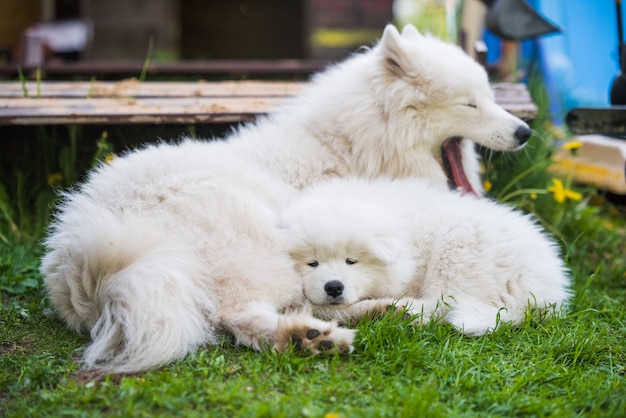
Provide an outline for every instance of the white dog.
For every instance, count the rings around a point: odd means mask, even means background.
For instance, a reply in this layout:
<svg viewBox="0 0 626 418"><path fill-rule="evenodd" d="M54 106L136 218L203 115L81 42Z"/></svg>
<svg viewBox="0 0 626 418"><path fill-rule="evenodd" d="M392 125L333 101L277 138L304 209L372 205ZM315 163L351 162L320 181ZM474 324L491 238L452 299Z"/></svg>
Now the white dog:
<svg viewBox="0 0 626 418"><path fill-rule="evenodd" d="M47 249L41 267L52 303L72 329L90 332L93 341L84 354L85 367L127 373L148 368L180 358L202 344L215 343L223 329L239 343L258 349L287 347L291 339L314 353L322 349L350 351L354 332L303 314L282 315L287 309L303 304L301 280L282 246L275 218L296 190L323 179L349 175L373 178L383 175L395 178L415 176L428 177L442 189L449 188L442 155L450 155L450 166L459 187L480 190L476 159L470 139L495 150L517 150L532 134L527 125L495 104L485 71L455 46L421 34L410 25L400 35L394 26L387 26L379 43L367 52L359 54L315 77L310 87L280 112L241 128L224 141L185 141L178 145L161 144L134 151L94 170L83 185L65 195L45 242Z"/></svg>
<svg viewBox="0 0 626 418"><path fill-rule="evenodd" d="M529 308L549 308L559 313L566 305L570 296L570 280L555 244L532 219L506 206L472 196L442 191L422 179L391 180L379 178L371 181L360 179L338 179L312 186L284 212L281 222L285 232L288 250L304 280L305 295L313 306L313 313L324 319L357 320L369 313L383 312L391 306L406 307L411 314L423 314L422 321L427 322L434 316L443 318L468 335L481 335L496 328L499 322L520 323Z"/></svg>

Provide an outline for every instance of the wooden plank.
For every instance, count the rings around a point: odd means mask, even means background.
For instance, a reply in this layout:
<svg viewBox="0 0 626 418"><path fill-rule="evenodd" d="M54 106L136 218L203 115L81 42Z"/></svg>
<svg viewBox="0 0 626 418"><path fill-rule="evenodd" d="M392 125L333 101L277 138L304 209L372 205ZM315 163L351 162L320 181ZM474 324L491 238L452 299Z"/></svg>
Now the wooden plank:
<svg viewBox="0 0 626 418"><path fill-rule="evenodd" d="M90 83L41 83L41 98L24 97L16 96L21 90L20 83L2 83L0 87L4 87L0 100L0 125L71 124L186 123L237 122L254 119L257 115L269 113L275 110L277 105L302 89L306 83L266 82L239 82L149 83L134 82L113 83L101 82L94 85ZM536 118L537 110L524 85L510 84L499 84L493 86L497 102L510 112L523 119L530 120ZM93 96L88 98L85 89L90 89Z"/></svg>
<svg viewBox="0 0 626 418"><path fill-rule="evenodd" d="M28 97L35 98L39 91L40 97L47 98L55 97L60 98L130 97L272 97L286 97L294 95L300 92L305 84L301 82L247 81L234 81L212 82L201 81L195 82L141 82L134 78L117 82L98 81L94 82L63 82L45 81L40 83L30 82L21 83L13 82L0 82L0 97L10 97L17 98L24 97L24 87L27 90Z"/></svg>
<svg viewBox="0 0 626 418"><path fill-rule="evenodd" d="M39 124L110 124L155 123L198 123L221 122L236 122L254 119L256 115L267 113L276 108L279 98L222 98L218 99L204 98L107 98L77 99L39 98L18 98L16 99L0 99L0 124L30 125Z"/></svg>
<svg viewBox="0 0 626 418"><path fill-rule="evenodd" d="M537 107L532 103L501 103L502 107L512 114L518 117L523 120L528 121L534 120L537 115Z"/></svg>
<svg viewBox="0 0 626 418"><path fill-rule="evenodd" d="M109 81L79 82L54 81L32 82L0 82L0 97L11 98L19 98L24 97L26 87L27 97L35 98L39 93L40 97L77 98L118 97L288 97L299 93L308 82L274 81L229 81L209 82L200 80L195 82L141 82L136 79L129 79L115 82ZM499 103L531 103L532 99L524 84L504 83L496 83L492 85L496 98Z"/></svg>
<svg viewBox="0 0 626 418"><path fill-rule="evenodd" d="M260 81L256 80L207 82L202 80L193 82L142 82L136 79L128 79L120 81L71 82L63 81L44 81L37 83L29 81L24 83L16 82L0 82L0 97L24 97L24 88L26 88L29 97L35 97L39 91L41 97L72 97L79 98L102 97L223 97L236 96L240 97L283 96L291 96L300 92L307 82L287 81ZM532 102L531 97L525 85L504 82L491 84L498 102L512 101L517 102Z"/></svg>
<svg viewBox="0 0 626 418"><path fill-rule="evenodd" d="M517 83L504 82L500 83L496 83L492 84L492 88L494 92L496 98L498 102L514 102L518 103L525 102L532 102L532 99L526 85Z"/></svg>

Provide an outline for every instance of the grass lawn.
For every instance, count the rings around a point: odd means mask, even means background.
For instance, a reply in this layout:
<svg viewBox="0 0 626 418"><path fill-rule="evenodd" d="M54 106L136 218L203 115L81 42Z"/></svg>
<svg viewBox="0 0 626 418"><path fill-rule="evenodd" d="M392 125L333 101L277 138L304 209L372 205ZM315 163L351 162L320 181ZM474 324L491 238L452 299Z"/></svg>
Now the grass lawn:
<svg viewBox="0 0 626 418"><path fill-rule="evenodd" d="M425 328L411 327L397 318L387 317L380 321L360 324L354 353L350 355L322 356L302 356L295 353L255 353L245 348L234 347L227 341L216 347L207 347L177 363L160 369L131 376L110 376L96 380L92 374L77 370L76 361L88 339L69 332L50 313L38 290L26 297L4 298L0 319L0 393L3 412L8 416L283 416L342 417L455 416L624 416L626 409L625 357L626 317L623 293L611 295L592 283L567 318L540 321L532 318L518 328L504 328L494 334L479 338L465 338L446 324L431 324Z"/></svg>
<svg viewBox="0 0 626 418"><path fill-rule="evenodd" d="M76 143L90 143L74 128L68 130L68 138L58 150L44 130L38 130L35 149L46 149L42 155L28 151L0 158L0 248L0 410L3 416L18 417L55 416L123 416L364 417L581 416L626 417L626 299L625 220L623 207L606 202L595 191L556 182L547 170L554 141L540 119L535 126L537 134L525 150L514 156L485 156L491 196L536 214L546 228L558 236L575 280L572 311L561 319L544 319L530 316L519 328L504 327L496 333L478 338L464 337L448 325L433 323L423 328L410 326L401 319L390 317L360 324L354 351L351 355L305 356L295 353L256 353L225 340L218 346L206 347L174 364L135 375L102 377L80 370L77 362L89 338L69 332L50 309L38 272L39 244L52 192L49 184L70 183L78 177ZM92 154L105 155L108 140L103 134ZM24 170L38 160L37 172Z"/></svg>

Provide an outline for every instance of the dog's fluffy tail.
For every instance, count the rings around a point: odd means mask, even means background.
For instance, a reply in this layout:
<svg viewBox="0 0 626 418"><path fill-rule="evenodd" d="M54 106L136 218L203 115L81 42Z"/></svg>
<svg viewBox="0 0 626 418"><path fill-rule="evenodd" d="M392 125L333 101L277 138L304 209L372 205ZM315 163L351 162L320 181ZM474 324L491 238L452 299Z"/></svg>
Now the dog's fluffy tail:
<svg viewBox="0 0 626 418"><path fill-rule="evenodd" d="M121 373L132 372L161 365L183 356L203 344L215 342L214 327L211 318L215 318L215 302L204 287L209 276L208 267L200 265L194 255L182 251L189 248L174 239L177 234L168 233L167 228L155 219L143 217L115 217L101 211L90 219L60 219L45 243L50 250L42 261L42 270L52 302L72 329L89 331L93 341L84 354L85 368Z"/></svg>

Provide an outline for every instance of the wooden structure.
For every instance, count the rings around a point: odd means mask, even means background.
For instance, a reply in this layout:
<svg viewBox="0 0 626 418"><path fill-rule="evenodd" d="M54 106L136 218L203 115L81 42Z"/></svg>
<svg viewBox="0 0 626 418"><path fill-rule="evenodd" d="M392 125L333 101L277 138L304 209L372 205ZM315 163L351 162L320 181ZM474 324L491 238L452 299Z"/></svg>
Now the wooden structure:
<svg viewBox="0 0 626 418"><path fill-rule="evenodd" d="M258 115L270 113L282 102L301 91L305 82L241 81L209 82L142 82L133 79L117 82L31 82L0 82L0 125L84 124L197 123L233 123L252 120ZM533 103L525 85L521 84L502 83L493 85L497 102L510 112L523 119L530 120L536 118L537 108Z"/></svg>

